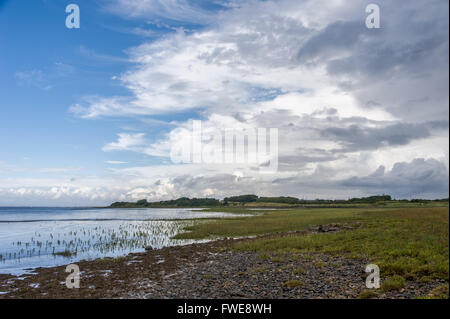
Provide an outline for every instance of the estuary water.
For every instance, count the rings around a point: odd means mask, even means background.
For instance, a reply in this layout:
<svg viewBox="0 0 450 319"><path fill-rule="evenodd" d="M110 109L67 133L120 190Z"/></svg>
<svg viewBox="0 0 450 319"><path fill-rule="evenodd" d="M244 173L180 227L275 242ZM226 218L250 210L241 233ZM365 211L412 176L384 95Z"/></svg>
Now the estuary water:
<svg viewBox="0 0 450 319"><path fill-rule="evenodd" d="M140 209L74 208L64 208L0 207L0 273L5 273L18 275L30 272L37 267L48 267L62 265L82 260L88 260L97 258L122 256L132 252L144 251L144 247L151 246L155 248L192 243L194 240L176 240L171 237L181 232L183 228L194 223L193 218L216 218L231 217L230 213L210 212L202 212L197 209L147 208Z"/></svg>

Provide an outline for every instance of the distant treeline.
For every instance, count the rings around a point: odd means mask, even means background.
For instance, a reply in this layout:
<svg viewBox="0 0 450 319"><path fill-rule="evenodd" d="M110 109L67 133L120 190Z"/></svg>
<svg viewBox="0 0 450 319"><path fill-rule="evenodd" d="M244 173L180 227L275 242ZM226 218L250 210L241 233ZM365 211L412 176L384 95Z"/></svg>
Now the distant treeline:
<svg viewBox="0 0 450 319"><path fill-rule="evenodd" d="M252 202L271 203L275 203L296 204L301 204L301 202L298 198L292 197L286 197L282 196L278 197L259 197L256 195L241 195L239 196L225 197L223 201L225 203L233 202L234 203L248 203Z"/></svg>
<svg viewBox="0 0 450 319"><path fill-rule="evenodd" d="M359 198L352 198L348 200L328 200L324 199L306 200L300 199L293 197L286 197L282 196L278 197L259 197L255 195L242 195L238 196L235 196L223 198L225 203L230 202L247 203L251 202L272 203L298 204L309 204L313 203L322 204L345 203L373 203L383 201L388 201L392 200L391 195L384 195L374 196Z"/></svg>
<svg viewBox="0 0 450 319"><path fill-rule="evenodd" d="M381 195L357 198L353 198L346 200L334 200L322 199L308 200L282 196L278 197L260 197L256 195L250 194L248 195L243 195L227 197L222 200L218 200L213 198L190 198L184 197L172 200L153 202L148 202L145 198L136 202L115 202L109 206L113 208L131 208L162 207L209 207L235 205L244 205L248 203L267 203L296 205L321 204L328 204L332 205L337 204L356 204L365 203L372 204L380 202L392 201L391 195ZM444 199L428 200L421 199L403 200L396 200L402 202L415 202L424 203L433 201L444 202L448 202L448 198Z"/></svg>
<svg viewBox="0 0 450 319"><path fill-rule="evenodd" d="M191 198L183 197L175 200L162 201L156 202L149 202L145 199L140 200L136 202L117 202L113 203L110 207L117 208L125 208L148 207L203 207L220 206L221 204L219 200L211 198Z"/></svg>

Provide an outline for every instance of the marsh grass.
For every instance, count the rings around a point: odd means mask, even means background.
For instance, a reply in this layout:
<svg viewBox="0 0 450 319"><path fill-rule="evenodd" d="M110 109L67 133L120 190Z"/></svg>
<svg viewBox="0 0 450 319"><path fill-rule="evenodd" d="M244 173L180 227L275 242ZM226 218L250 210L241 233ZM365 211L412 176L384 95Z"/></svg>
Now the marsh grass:
<svg viewBox="0 0 450 319"><path fill-rule="evenodd" d="M322 268L326 266L326 263L324 262L319 262L321 261L317 262L314 264L316 268Z"/></svg>
<svg viewBox="0 0 450 319"><path fill-rule="evenodd" d="M367 299L374 298L378 297L378 293L372 290L365 290L360 293L358 297L360 299Z"/></svg>
<svg viewBox="0 0 450 319"><path fill-rule="evenodd" d="M189 227L190 232L177 235L176 238L189 238L234 237L301 230L313 225L332 223L344 223L361 222L361 228L333 233L284 236L246 241L235 245L233 249L240 251L255 251L263 258L287 252L304 256L319 252L340 256L367 260L380 266L382 279L397 275L409 280L429 280L437 278L449 280L449 212L447 207L422 207L424 208L332 209L298 209L278 211L268 211L253 217L241 217L198 224Z"/></svg>
<svg viewBox="0 0 450 319"><path fill-rule="evenodd" d="M356 214L362 210L354 209L343 210L335 209L302 209L284 210L250 211L243 208L228 208L228 212L234 211L241 214L247 212L252 212L256 214L255 216L228 218L230 219L213 220L209 222L200 222L185 228L187 232L178 234L175 239L195 239L225 237L230 237L249 236L268 233L291 231L307 228L310 224L325 224L329 222L349 222L358 220Z"/></svg>
<svg viewBox="0 0 450 319"><path fill-rule="evenodd" d="M298 267L294 272L295 275L302 275L306 272L305 271L302 267Z"/></svg>
<svg viewBox="0 0 450 319"><path fill-rule="evenodd" d="M358 229L331 234L312 234L304 236L294 236L255 240L239 244L234 248L238 250L247 250L263 252L274 251L307 252L322 252L354 258L362 258L367 259L379 266L383 276L399 275L409 279L419 279L425 276L432 278L448 279L449 273L448 208L422 208L420 209L406 209L391 211L384 211L366 212L357 214L363 223L362 227Z"/></svg>
<svg viewBox="0 0 450 319"><path fill-rule="evenodd" d="M225 207L221 206L223 207L217 207L205 208L200 211L205 212L223 212L235 214L258 215L258 211L250 210L245 207L241 206L235 207Z"/></svg>
<svg viewBox="0 0 450 319"><path fill-rule="evenodd" d="M394 276L388 278L382 282L380 289L383 292L387 292L395 290L399 290L402 288L404 288L406 283L404 278L398 275L394 275Z"/></svg>
<svg viewBox="0 0 450 319"><path fill-rule="evenodd" d="M63 250L65 251L58 252L54 252L51 254L55 256L59 256L70 257L76 255L76 252L72 252L68 250Z"/></svg>
<svg viewBox="0 0 450 319"><path fill-rule="evenodd" d="M6 262L10 260L14 260L19 261L24 258L38 256L50 256L53 258L63 257L68 258L75 256L82 256L92 254L96 256L111 254L125 254L130 251L141 250L148 246L157 247L162 247L168 243L181 243L182 241L170 239L176 234L186 225L190 225L194 222L190 220L171 220L165 221L160 220L156 221L132 221L120 224L103 224L81 223L69 230L64 232L47 232L45 233L35 232L31 238L25 238L19 241L13 242L6 252L0 251L0 262Z"/></svg>

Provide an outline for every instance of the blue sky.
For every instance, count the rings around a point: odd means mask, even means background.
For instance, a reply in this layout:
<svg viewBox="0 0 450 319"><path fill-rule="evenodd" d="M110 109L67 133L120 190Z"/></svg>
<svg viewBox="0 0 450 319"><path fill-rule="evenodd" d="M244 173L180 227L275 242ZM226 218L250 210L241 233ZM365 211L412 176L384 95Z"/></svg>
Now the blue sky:
<svg viewBox="0 0 450 319"><path fill-rule="evenodd" d="M25 163L25 157L36 166L48 165L53 166L77 166L98 167L105 158L98 146L114 134L114 126L121 125L122 121L100 121L93 123L78 120L67 113L68 107L86 95L109 94L122 90L111 78L126 67L125 56L122 52L125 48L139 43L139 38L112 31L106 27L115 25L114 17L101 13L93 0L80 3L82 12L82 28L69 30L65 26L65 1L7 1L2 10L0 23L3 46L0 55L1 67L0 84L2 88L0 96L2 102L1 115L1 143L3 147L2 161L13 163ZM90 57L83 53L82 48L89 52L97 52L106 58ZM18 75L23 73L24 79Z"/></svg>
<svg viewBox="0 0 450 319"><path fill-rule="evenodd" d="M0 110L0 142L2 146L1 160L6 163L26 166L31 168L50 167L82 167L87 171L95 172L105 167L105 161L110 160L129 162L145 161L149 164L160 160L133 153L108 154L102 151L101 146L114 138L119 127L132 126L138 130L139 124L133 119L117 117L92 121L79 119L68 112L69 107L90 96L107 95L129 95L128 91L117 83L113 78L131 66L125 51L129 48L140 44L145 40L140 36L128 31L134 28L144 27L155 32L153 39L175 31L168 28L133 20L124 19L104 11L103 1L77 1L81 14L81 29L69 29L65 27L65 6L72 2L44 0L30 1L20 0L18 1L4 1L0 14L0 36L2 40L2 49L0 53L0 81L2 106ZM166 23L171 26L197 28L201 26L158 18L155 22ZM156 135L165 128L154 124L152 128L146 127L147 132ZM195 114L171 114L170 119L181 119ZM160 115L152 118L166 120L168 116ZM30 176L28 171L16 174Z"/></svg>
<svg viewBox="0 0 450 319"><path fill-rule="evenodd" d="M380 1L382 27L378 30L364 28L366 1L269 1L107 0L87 1L33 0L0 1L0 205L104 205L116 200L158 200L182 196L221 197L244 193L264 195L288 195L306 198L326 197L333 198L389 193L397 197L448 197L448 2L413 0L395 7L392 1ZM276 127L279 132L279 169L273 176L260 176L252 165L177 165L169 160L170 147L175 143L183 143L195 119L201 119L204 129ZM65 7L72 2L80 7L81 29L67 29Z"/></svg>

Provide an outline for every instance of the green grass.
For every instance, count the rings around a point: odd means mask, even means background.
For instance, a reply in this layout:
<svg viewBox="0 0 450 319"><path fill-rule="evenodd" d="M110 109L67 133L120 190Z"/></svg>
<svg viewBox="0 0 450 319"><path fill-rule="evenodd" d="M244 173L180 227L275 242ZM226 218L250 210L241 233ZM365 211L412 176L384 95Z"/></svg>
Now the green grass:
<svg viewBox="0 0 450 319"><path fill-rule="evenodd" d="M294 272L294 274L298 275L302 275L306 272L305 271L302 267L298 267Z"/></svg>
<svg viewBox="0 0 450 319"><path fill-rule="evenodd" d="M224 212L236 214L247 214L253 215L257 214L257 211L255 210L250 210L242 206L239 206L235 207L215 207L205 208L200 211L205 212Z"/></svg>
<svg viewBox="0 0 450 319"><path fill-rule="evenodd" d="M271 261L275 263L282 263L286 261L287 260L285 256L280 255L276 255L271 257Z"/></svg>
<svg viewBox="0 0 450 319"><path fill-rule="evenodd" d="M316 262L315 265L317 268L322 268L326 266L326 263L324 262Z"/></svg>
<svg viewBox="0 0 450 319"><path fill-rule="evenodd" d="M365 290L360 293L358 297L360 299L367 299L374 298L378 297L378 293L372 290Z"/></svg>
<svg viewBox="0 0 450 319"><path fill-rule="evenodd" d="M257 251L262 256L268 256L272 253L297 253L308 254L318 252L356 258L362 258L379 266L382 279L397 275L409 280L428 280L436 278L449 280L449 213L447 207L396 208L361 209L300 209L268 211L263 214L250 217L240 217L224 220L218 220L200 223L188 228L190 232L181 234L176 238L193 238L234 237L301 230L313 225L332 223L361 222L361 227L352 230L326 234L292 235L247 241L236 245L234 249L240 251Z"/></svg>
<svg viewBox="0 0 450 319"><path fill-rule="evenodd" d="M448 212L447 208L423 208L419 209L407 209L388 211L373 211L358 214L364 225L358 229L331 234L281 237L251 241L237 245L234 249L265 252L270 251L313 252L321 252L357 258L365 258L378 265L383 276L399 275L409 279L417 279L426 276L433 278L442 278L448 280L449 272Z"/></svg>
<svg viewBox="0 0 450 319"><path fill-rule="evenodd" d="M406 283L404 278L398 275L395 275L383 281L380 288L382 292L387 292L395 290L399 290L402 288L404 288Z"/></svg>
<svg viewBox="0 0 450 319"><path fill-rule="evenodd" d="M188 232L182 233L176 236L177 239L194 239L224 237L248 236L269 233L291 231L307 228L310 224L325 224L331 222L339 222L354 221L358 220L357 213L363 211L356 209L292 209L294 210L264 211L254 216L212 220L208 223L200 222L192 226L185 228ZM255 211L250 211L243 208L228 208L227 212L244 213L255 213ZM215 209L211 211L222 211Z"/></svg>

